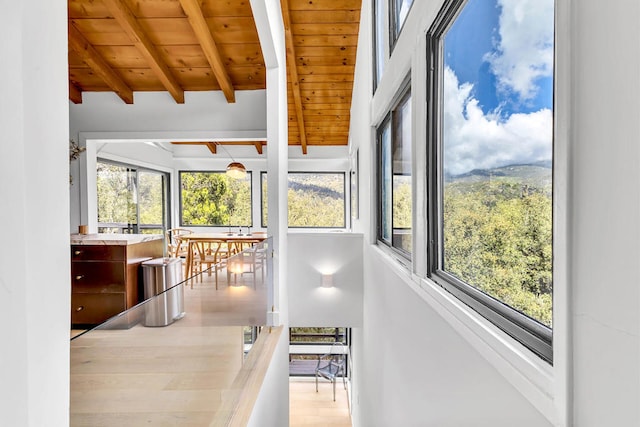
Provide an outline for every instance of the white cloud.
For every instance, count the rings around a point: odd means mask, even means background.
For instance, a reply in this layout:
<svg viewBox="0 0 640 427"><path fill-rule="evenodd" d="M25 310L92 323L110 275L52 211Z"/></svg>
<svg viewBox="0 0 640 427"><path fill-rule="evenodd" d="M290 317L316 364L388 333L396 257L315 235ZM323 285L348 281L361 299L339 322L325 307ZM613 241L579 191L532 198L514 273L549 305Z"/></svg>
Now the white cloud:
<svg viewBox="0 0 640 427"><path fill-rule="evenodd" d="M459 84L457 76L449 67L445 67L444 82L444 117L445 163L446 174L457 175L475 169L486 169L514 164L523 164L552 159L552 110L546 109L526 114L513 114L506 118L501 118L499 114L485 114L479 106L477 100L473 96L473 85L469 83Z"/></svg>
<svg viewBox="0 0 640 427"><path fill-rule="evenodd" d="M496 0L501 9L501 14L499 20L499 39L495 41L496 52L485 55L485 60L490 63L491 68L498 81L498 89L505 91L513 91L524 101L532 98L537 94L536 78L553 76L553 46L554 28L553 24L554 4L553 0Z"/></svg>

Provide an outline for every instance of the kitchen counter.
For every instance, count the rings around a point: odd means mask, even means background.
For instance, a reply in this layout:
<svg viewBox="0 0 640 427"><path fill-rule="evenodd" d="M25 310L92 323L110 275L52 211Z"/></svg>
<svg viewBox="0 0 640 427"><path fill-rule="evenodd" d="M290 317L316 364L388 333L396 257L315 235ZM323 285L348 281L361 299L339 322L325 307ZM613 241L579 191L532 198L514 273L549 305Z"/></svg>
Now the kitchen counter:
<svg viewBox="0 0 640 427"><path fill-rule="evenodd" d="M92 234L71 234L70 243L74 245L129 245L156 240L163 239L163 234L116 234L94 233Z"/></svg>
<svg viewBox="0 0 640 427"><path fill-rule="evenodd" d="M72 234L70 243L71 255L71 309L71 325L88 325L95 326L137 304L144 299L140 265L145 261L163 256L164 239L162 234Z"/></svg>

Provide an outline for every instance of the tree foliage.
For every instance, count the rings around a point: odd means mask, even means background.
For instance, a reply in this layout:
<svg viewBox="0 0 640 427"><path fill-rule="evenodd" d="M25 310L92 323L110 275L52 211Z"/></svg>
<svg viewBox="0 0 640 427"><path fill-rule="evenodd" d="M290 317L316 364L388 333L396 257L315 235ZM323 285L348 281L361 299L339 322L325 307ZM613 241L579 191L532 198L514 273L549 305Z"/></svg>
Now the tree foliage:
<svg viewBox="0 0 640 427"><path fill-rule="evenodd" d="M531 188L511 180L497 180L474 183L448 183L445 188L443 216L444 240L444 269L458 278L550 327L552 320L552 209L550 189Z"/></svg>
<svg viewBox="0 0 640 427"><path fill-rule="evenodd" d="M409 253L413 251L412 244L412 205L411 182L411 176L405 175L394 175L393 180L392 212L393 218L393 224L392 245Z"/></svg>
<svg viewBox="0 0 640 427"><path fill-rule="evenodd" d="M147 224L162 225L164 216L164 200L163 175L159 173L141 171L138 175L138 200L139 206L140 224Z"/></svg>
<svg viewBox="0 0 640 427"><path fill-rule="evenodd" d="M315 227L340 228L345 227L345 189L344 174L340 173L288 173L288 227ZM263 200L262 205L262 221L266 226L267 216L267 196L266 173L262 185Z"/></svg>
<svg viewBox="0 0 640 427"><path fill-rule="evenodd" d="M393 229L411 229L412 225L411 182L411 176L394 176L393 185Z"/></svg>
<svg viewBox="0 0 640 427"><path fill-rule="evenodd" d="M247 178L241 179L230 178L223 172L181 172L181 191L182 225L187 226L199 225L218 226L251 226L251 175L247 174Z"/></svg>
<svg viewBox="0 0 640 427"><path fill-rule="evenodd" d="M98 222L105 223L117 223L128 224L136 222L136 204L133 198L134 194L133 189L133 174L125 167L102 162L98 162L97 167L97 191L98 213Z"/></svg>
<svg viewBox="0 0 640 427"><path fill-rule="evenodd" d="M166 221L165 202L165 177L164 173L147 170L137 170L133 167L112 164L99 161L97 165L97 180L98 222L117 224L119 226L109 227L100 227L101 232L124 232L131 224L146 225L146 228L140 228L137 232L148 233L162 233ZM156 227L147 227L151 225Z"/></svg>

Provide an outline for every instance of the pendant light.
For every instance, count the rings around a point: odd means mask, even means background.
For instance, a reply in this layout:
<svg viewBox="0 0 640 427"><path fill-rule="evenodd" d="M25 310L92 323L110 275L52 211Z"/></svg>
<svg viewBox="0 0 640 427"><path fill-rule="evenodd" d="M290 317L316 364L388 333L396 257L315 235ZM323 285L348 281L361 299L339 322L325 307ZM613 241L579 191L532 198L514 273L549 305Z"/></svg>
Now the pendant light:
<svg viewBox="0 0 640 427"><path fill-rule="evenodd" d="M230 154L222 144L218 142L214 143L223 149L227 155L231 158L232 162L227 166L226 170L226 174L230 177L236 179L244 179L247 173L245 166L241 162L236 162Z"/></svg>

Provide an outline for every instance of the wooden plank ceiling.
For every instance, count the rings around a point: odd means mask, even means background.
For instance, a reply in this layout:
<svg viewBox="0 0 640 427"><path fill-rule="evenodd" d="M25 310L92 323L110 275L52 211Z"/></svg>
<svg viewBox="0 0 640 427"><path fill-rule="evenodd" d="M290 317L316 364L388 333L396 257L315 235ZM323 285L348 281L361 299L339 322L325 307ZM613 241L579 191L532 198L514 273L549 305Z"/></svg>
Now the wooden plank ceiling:
<svg viewBox="0 0 640 427"><path fill-rule="evenodd" d="M184 92L221 90L229 103L235 102L235 91L265 89L266 83L264 60L249 0L68 0L69 38L69 99L75 103L82 103L82 92L113 91L126 103L134 103L134 92L153 91L167 91L177 103L184 103ZM361 0L281 0L285 29L287 53L289 119L289 145L299 145L304 153L312 145L347 145L351 100L360 14Z"/></svg>

